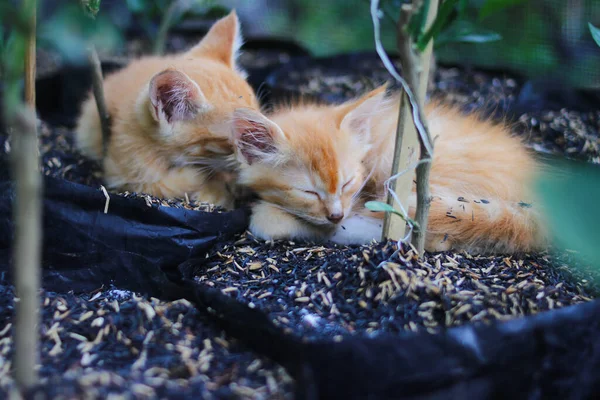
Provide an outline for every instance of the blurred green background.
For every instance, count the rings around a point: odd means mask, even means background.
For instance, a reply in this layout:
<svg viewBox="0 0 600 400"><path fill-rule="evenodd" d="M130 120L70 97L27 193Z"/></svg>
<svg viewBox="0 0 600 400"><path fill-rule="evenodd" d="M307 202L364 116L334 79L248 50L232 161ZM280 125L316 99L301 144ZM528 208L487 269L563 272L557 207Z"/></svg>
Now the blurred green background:
<svg viewBox="0 0 600 400"><path fill-rule="evenodd" d="M480 29L496 32L503 38L499 41L484 43L448 43L437 48L437 57L441 62L515 71L531 77L554 79L561 79L564 84L571 84L580 88L600 88L600 51L593 41L588 28L588 22L600 26L600 0L498 0L494 2L513 4L482 19L478 18L478 10L487 3L495 3L490 0L469 0L466 14L469 21ZM221 4L239 9L246 30L250 32L296 39L316 54L322 56L360 50L373 50L373 32L368 0L267 0L247 1L225 0ZM384 45L390 50L394 49L395 39L393 10L399 1L381 0L382 6L388 8L389 18L384 18L382 24Z"/></svg>
<svg viewBox="0 0 600 400"><path fill-rule="evenodd" d="M594 42L588 28L588 22L600 27L600 0L444 0L455 3L455 8L461 11L448 30L437 39L436 57L442 63L495 69L523 74L530 78L538 78L586 89L600 89L600 51ZM279 37L296 40L318 57L357 51L374 50L373 29L370 13L370 0L176 0L186 11L176 12L171 24L178 28L201 16L206 21L214 18L231 8L237 9L247 36ZM92 32L106 43L117 39L106 26L111 24L117 34L136 28L149 38L156 39L163 17L168 14L174 0L101 0L98 28ZM77 1L45 0L40 2L42 13L41 18L50 28L40 27L40 44L57 37L66 37L64 30L77 34L66 41L53 40L61 47L73 47L71 42L88 37L90 21L86 20L75 29L69 27L67 11L76 7ZM382 23L382 39L386 48L393 52L395 45L395 22L399 7L403 0L380 0L381 6L386 11ZM450 32L456 33L466 27L472 39L479 43L448 42ZM490 41L478 40L495 34L500 40ZM17 0L2 0L8 3L17 3Z"/></svg>

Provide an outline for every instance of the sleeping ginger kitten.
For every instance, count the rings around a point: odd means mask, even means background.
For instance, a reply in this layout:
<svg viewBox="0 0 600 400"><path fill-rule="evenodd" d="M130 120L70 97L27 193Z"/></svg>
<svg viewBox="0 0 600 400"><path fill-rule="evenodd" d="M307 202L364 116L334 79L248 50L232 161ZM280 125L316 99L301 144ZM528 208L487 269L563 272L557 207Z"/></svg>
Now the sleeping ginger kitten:
<svg viewBox="0 0 600 400"><path fill-rule="evenodd" d="M262 239L289 239L330 240L344 244L362 244L381 237L382 213L372 213L363 206L367 200L385 200L383 182L390 176L397 120L398 96L385 97L385 87L381 87L360 98L338 106L302 105L276 111L269 119L251 110L239 110L234 114L233 137L241 164L239 183L252 189L261 200L253 207L250 230ZM536 209L531 204L531 195L528 191L537 165L519 140L511 136L506 127L481 120L475 115L465 116L453 108L430 102L425 111L435 146L430 181L432 199L426 237L426 250L431 251L462 249L475 253L531 251L540 248L544 244ZM408 209L414 219L416 199L415 184Z"/></svg>
<svg viewBox="0 0 600 400"><path fill-rule="evenodd" d="M255 95L236 63L237 54L242 42L238 18L233 10L228 16L216 22L202 40L190 50L182 54L162 57L149 56L133 61L125 68L107 77L103 83L108 110L112 118L112 130L106 157L102 160L102 137L98 112L92 95L84 102L75 141L84 154L91 158L102 161L107 184L112 188L146 193L161 197L183 197L187 194L195 200L208 202L229 208L233 206L233 196L230 189L236 164L228 133L218 129L231 115L236 108L243 107L257 109L258 103Z"/></svg>

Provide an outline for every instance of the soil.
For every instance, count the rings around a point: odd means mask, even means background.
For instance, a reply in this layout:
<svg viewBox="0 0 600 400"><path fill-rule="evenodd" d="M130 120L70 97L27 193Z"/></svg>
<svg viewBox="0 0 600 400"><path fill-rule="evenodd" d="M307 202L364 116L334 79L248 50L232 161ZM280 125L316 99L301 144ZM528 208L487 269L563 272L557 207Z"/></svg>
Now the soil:
<svg viewBox="0 0 600 400"><path fill-rule="evenodd" d="M392 242L347 247L287 242L263 242L246 233L216 246L202 263L195 266L195 279L249 305L266 311L274 323L308 340L355 335L399 334L403 332L438 332L466 323L485 324L529 315L592 300L597 292L592 272L577 266L568 252L485 257L454 252L430 254L420 261L410 247L399 248ZM144 298L117 288L102 288L81 296L43 292L41 377L47 398L78 398L84 394L105 399L109 394L137 398L292 398L293 382L282 367L245 348L212 325L208 318L185 301L167 302ZM523 136L532 148L599 162L600 112L585 113L564 109L521 115L514 125L514 132ZM508 75L439 67L431 92L470 109L492 106L506 111L518 96L522 81ZM83 157L74 149L71 131L64 127L52 127L42 122L40 133L43 173L100 188L102 181L99 166ZM332 77L323 71L307 69L294 76L286 72L285 88L306 94L335 95L337 100L350 97L388 76L368 63L351 65L353 73ZM0 284L0 393L7 394L13 386L10 371L14 295L12 287ZM216 212L212 205L191 203L185 199L158 199L144 194L124 193L166 206ZM11 145L6 137L0 136L0 154L8 154ZM248 63L263 64L267 61L255 55ZM276 94L280 84L271 80L271 90Z"/></svg>

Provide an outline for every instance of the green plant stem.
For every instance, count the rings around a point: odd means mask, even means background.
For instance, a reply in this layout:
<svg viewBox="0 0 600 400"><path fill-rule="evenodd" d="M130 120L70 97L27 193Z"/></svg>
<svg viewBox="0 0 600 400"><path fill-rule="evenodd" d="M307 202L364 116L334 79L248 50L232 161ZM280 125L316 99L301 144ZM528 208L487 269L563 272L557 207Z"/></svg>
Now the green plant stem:
<svg viewBox="0 0 600 400"><path fill-rule="evenodd" d="M177 10L180 6L181 0L173 0L162 19L154 46L154 55L160 55L164 54L168 32L172 24L174 18L176 14Z"/></svg>
<svg viewBox="0 0 600 400"><path fill-rule="evenodd" d="M36 94L35 90L36 68L36 22L35 1L28 0L33 5L28 5L35 8L31 11L29 25L29 29L27 33L27 43L25 57L25 101L31 109L35 110Z"/></svg>
<svg viewBox="0 0 600 400"><path fill-rule="evenodd" d="M24 391L39 383L36 367L39 363L39 300L41 244L41 198L42 182L39 170L35 107L35 26L37 1L33 0L22 1L22 7L19 13L20 20L27 21L24 28L15 31L16 37L13 50L5 64L6 69L4 97L4 115L11 134L11 149L12 174L16 188L16 195L13 205L13 217L15 229L13 247L13 259L14 283L17 298L14 332L14 349L13 360L15 381L20 390ZM25 79L27 92L24 94L30 106L23 104L20 83L23 64L26 64Z"/></svg>
<svg viewBox="0 0 600 400"><path fill-rule="evenodd" d="M16 314L14 332L14 367L15 379L19 388L24 390L37 384L38 378L36 366L39 362L39 340L38 333L40 301L38 291L40 284L40 247L42 234L41 221L41 196L42 184L39 170L35 112L28 107L24 106L14 114L9 123L12 127L12 165L13 175L16 185L16 198L13 204L13 214L15 229L15 237L13 246L14 274L16 295L20 299L16 304Z"/></svg>
<svg viewBox="0 0 600 400"><path fill-rule="evenodd" d="M429 153L425 141L429 141L433 150L433 143L426 120L423 114L424 99L426 90L430 60L428 56L432 50L425 51L425 56L419 56L414 52L412 38L406 28L415 10L415 5L406 4L401 7L397 34L399 55L403 76L411 90L415 94L418 105L418 114L425 131L425 139L418 135L420 146L420 161L432 159L433 154ZM416 168L416 179L417 201L415 219L419 227L413 233L412 242L420 255L424 252L427 224L431 199L429 188L429 178L431 166L431 162L423 162ZM428 11L426 26L431 26L437 12L438 0L430 0ZM429 46L433 46L430 41Z"/></svg>
<svg viewBox="0 0 600 400"><path fill-rule="evenodd" d="M94 46L91 44L88 50L88 55L92 71L92 83L94 96L100 119L102 135L103 151L103 156L106 156L109 141L111 133L111 118L105 101L103 82L103 77L100 60Z"/></svg>

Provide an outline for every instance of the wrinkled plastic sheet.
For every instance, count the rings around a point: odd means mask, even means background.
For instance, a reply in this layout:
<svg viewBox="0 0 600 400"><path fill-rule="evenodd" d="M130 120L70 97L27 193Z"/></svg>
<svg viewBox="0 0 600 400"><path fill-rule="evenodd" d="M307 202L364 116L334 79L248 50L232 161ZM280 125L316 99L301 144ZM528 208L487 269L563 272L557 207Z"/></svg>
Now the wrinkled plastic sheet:
<svg viewBox="0 0 600 400"><path fill-rule="evenodd" d="M282 333L261 310L253 309L207 286L195 283L190 273L201 266L207 250L215 243L246 228L248 213L244 210L218 214L156 206L150 207L141 199L111 196L108 213L104 213L106 198L100 190L58 179L46 177L44 181L43 222L43 288L50 291L82 293L109 286L135 291L166 300L185 298L214 319L215 323L258 353L269 357L286 367L296 380L297 399L548 399L588 399L600 392L600 303L596 301L489 326L464 326L436 335L423 334L383 335L374 338L352 337L339 342L328 340L305 343L300 338ZM8 284L10 280L11 248L13 227L11 213L15 193L13 183L5 179L0 181L0 283Z"/></svg>
<svg viewBox="0 0 600 400"><path fill-rule="evenodd" d="M160 294L169 278L181 275L176 267L184 261L205 255L206 251L216 242L232 234L242 232L248 224L248 212L242 209L225 213L211 213L161 206L149 207L143 199L109 195L108 210L104 212L107 200L103 192L98 189L56 178L44 177L43 226L43 285L46 290L86 292L110 283L137 292ZM13 231L12 214L12 203L15 195L13 183L8 180L0 181L0 266L9 272Z"/></svg>

